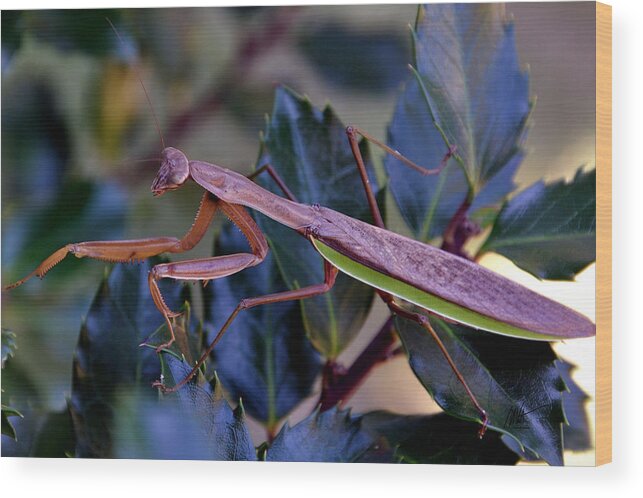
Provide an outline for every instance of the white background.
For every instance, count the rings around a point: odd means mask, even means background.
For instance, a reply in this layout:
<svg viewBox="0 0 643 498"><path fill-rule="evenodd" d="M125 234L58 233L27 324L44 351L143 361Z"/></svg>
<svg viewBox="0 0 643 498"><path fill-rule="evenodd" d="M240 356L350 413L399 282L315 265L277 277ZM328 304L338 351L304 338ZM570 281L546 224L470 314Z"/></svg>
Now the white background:
<svg viewBox="0 0 643 498"><path fill-rule="evenodd" d="M496 467L297 464L202 462L57 460L4 458L0 460L0 489L3 496L89 496L96 498L124 495L129 496L178 496L183 495L224 496L357 496L361 497L414 495L427 496L492 496L518 498L555 496L634 495L637 484L642 485L643 409L640 365L643 352L643 326L637 326L635 312L642 307L638 286L643 280L640 261L636 259L643 249L640 188L643 184L643 136L641 96L643 89L642 71L643 51L642 3L638 0L610 0L613 7L613 177L614 276L613 283L614 414L613 431L614 463L598 468ZM177 6L180 2L163 0L151 1L131 0L39 1L23 0L19 2L0 1L2 9ZM191 1L190 5L236 5L241 2ZM262 2L255 0L245 4L301 4L305 1ZM325 4L346 2L317 0ZM351 3L381 3L351 0Z"/></svg>

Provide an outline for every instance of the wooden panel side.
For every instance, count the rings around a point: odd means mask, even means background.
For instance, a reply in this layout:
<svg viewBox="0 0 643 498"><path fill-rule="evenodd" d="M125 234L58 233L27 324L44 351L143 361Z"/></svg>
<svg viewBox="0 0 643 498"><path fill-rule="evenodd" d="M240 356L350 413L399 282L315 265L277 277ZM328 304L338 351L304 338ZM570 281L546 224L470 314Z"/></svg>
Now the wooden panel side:
<svg viewBox="0 0 643 498"><path fill-rule="evenodd" d="M611 6L596 2L596 158L597 180L597 234L596 293L596 323L597 327L596 344L596 465L601 465L612 461L612 264L612 232L611 219L612 207L611 203L612 183L612 142L612 31Z"/></svg>

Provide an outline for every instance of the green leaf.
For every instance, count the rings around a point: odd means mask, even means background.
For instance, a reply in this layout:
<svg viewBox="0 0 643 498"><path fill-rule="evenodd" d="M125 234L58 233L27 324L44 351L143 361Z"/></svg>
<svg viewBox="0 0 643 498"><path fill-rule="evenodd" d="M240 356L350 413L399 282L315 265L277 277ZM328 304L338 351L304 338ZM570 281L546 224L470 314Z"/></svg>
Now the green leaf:
<svg viewBox="0 0 643 498"><path fill-rule="evenodd" d="M135 458L209 460L256 460L256 453L245 422L242 405L233 411L223 397L222 388L215 378L213 385L190 382L174 393L163 395L157 400L147 388L123 392L116 411L114 453L117 458ZM191 367L170 353L164 352L162 358L165 383L170 387L190 373Z"/></svg>
<svg viewBox="0 0 643 498"><path fill-rule="evenodd" d="M147 277L151 264L149 260L139 265L116 265L109 276L101 285L82 326L74 359L71 404L77 440L76 454L81 457L112 457L113 422L120 395L139 386L143 386L153 393L149 385L159 377L159 362L153 349L138 347L143 341L165 322L154 304L148 288ZM181 286L167 280L160 282L161 291L169 307L178 310L183 299Z"/></svg>
<svg viewBox="0 0 643 498"><path fill-rule="evenodd" d="M320 357L307 339L299 302L291 301L259 306L242 311L236 318L213 352L218 375L233 399L243 399L245 408L252 417L272 427L306 397L310 395L315 380L321 369ZM211 281L204 290L205 315L206 325L211 340L240 301L245 298L265 295L287 289L273 256L269 254L261 264L225 278ZM215 251L217 255L249 251L247 241L237 228L228 223L217 240Z"/></svg>
<svg viewBox="0 0 643 498"><path fill-rule="evenodd" d="M562 465L562 425L565 420L562 405L562 392L566 388L555 363L557 358L549 343L527 341L490 334L463 326L449 324L431 317L431 323L478 401L486 411L489 418L489 428L512 437L520 444L552 465ZM426 330L413 322L397 318L396 325L414 373L440 406L449 414L465 420L480 421L480 416L434 340Z"/></svg>
<svg viewBox="0 0 643 498"><path fill-rule="evenodd" d="M576 367L564 360L558 360L556 364L567 388L563 393L563 410L565 414L566 422L563 426L564 449L574 451L587 451L592 449L590 430L586 406L589 397L576 383L570 376ZM509 448L522 458L528 461L538 461L542 460L538 455L525 448L521 448L517 441L503 434L502 439Z"/></svg>
<svg viewBox="0 0 643 498"><path fill-rule="evenodd" d="M361 417L352 417L349 412L333 408L322 413L317 410L304 420L293 427L286 424L266 451L265 460L270 461L307 462L353 462L378 443L377 438L362 428Z"/></svg>
<svg viewBox="0 0 643 498"><path fill-rule="evenodd" d="M8 329L2 328L1 331L1 368L4 368L6 362L9 358L14 356L16 348L15 337L15 333Z"/></svg>
<svg viewBox="0 0 643 498"><path fill-rule="evenodd" d="M258 166L270 162L300 202L310 204L317 203L356 218L368 220L370 216L362 184L345 133L345 128L329 106L320 112L310 102L284 87L277 88L273 113L267 127L263 150ZM333 289L329 293L301 301L307 333L315 346L326 358L334 359L340 354L360 330L370 308L374 294L371 288L340 273ZM259 224L268 236L272 250L284 278L290 288L298 288L323 282L324 277L322 259L306 240L292 230L260 217ZM283 195L271 179L261 176L259 183L270 190Z"/></svg>
<svg viewBox="0 0 643 498"><path fill-rule="evenodd" d="M420 11L416 25L415 46L417 66L434 119L450 143L458 147L457 154L460 158L469 182L477 191L491 178L506 166L520 150L530 109L527 74L521 70L515 45L513 24L506 21L503 4L437 4L424 6Z"/></svg>
<svg viewBox="0 0 643 498"><path fill-rule="evenodd" d="M387 444L394 452L394 460L406 463L475 465L513 465L519 460L518 456L504 445L499 434L489 431L481 440L478 436L479 425L461 420L444 414L425 416L400 415L383 411L367 413L363 417L363 427L384 438Z"/></svg>
<svg viewBox="0 0 643 498"><path fill-rule="evenodd" d="M573 279L575 275L595 260L596 200L596 170L585 172L578 170L573 180L569 182L562 180L547 184L541 181L536 183L509 200L503 207L489 236L479 253L498 252L511 260L519 267L540 278L568 280Z"/></svg>
<svg viewBox="0 0 643 498"><path fill-rule="evenodd" d="M466 198L473 202L470 212L498 202L514 189L513 176L521 160L527 120L531 109L527 76L520 68L514 38L513 25L505 20L503 7L499 4L432 4L420 7L414 35L417 79L409 82L399 100L389 131L388 144L414 161L429 168L437 166L447 150L447 143L457 147L457 156L440 175L422 176L409 170L392 157L387 157L385 165L390 178L391 190L403 216L419 240L425 241L442 234L452 216Z"/></svg>

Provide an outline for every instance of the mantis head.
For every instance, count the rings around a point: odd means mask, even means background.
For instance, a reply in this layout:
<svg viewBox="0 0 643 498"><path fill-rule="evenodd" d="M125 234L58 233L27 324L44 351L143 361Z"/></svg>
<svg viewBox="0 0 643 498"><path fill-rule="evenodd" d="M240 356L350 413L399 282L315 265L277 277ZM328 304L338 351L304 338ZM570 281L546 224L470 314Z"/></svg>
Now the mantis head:
<svg viewBox="0 0 643 498"><path fill-rule="evenodd" d="M151 187L153 195L158 196L168 191L174 190L178 188L190 177L189 168L189 162L184 153L177 149L172 147L167 147L162 151L161 166L157 175Z"/></svg>

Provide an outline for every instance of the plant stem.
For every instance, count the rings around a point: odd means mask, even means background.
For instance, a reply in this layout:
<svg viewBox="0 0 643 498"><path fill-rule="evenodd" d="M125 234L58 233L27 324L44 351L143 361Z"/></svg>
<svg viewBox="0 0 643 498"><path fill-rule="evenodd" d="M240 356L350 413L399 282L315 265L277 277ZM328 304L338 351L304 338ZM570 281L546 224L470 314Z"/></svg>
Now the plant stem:
<svg viewBox="0 0 643 498"><path fill-rule="evenodd" d="M348 370L345 370L334 361L330 359L324 367L322 378L322 390L320 398L321 411L327 410L349 398L357 389L376 365L387 360L400 351L396 346L397 340L393 325L393 317L390 317L373 339Z"/></svg>
<svg viewBox="0 0 643 498"><path fill-rule="evenodd" d="M467 218L467 212L471 205L471 201L468 195L462 203L449 222L443 234L443 242L440 249L470 260L470 258L464 251L464 246L470 237L480 233L480 227Z"/></svg>

